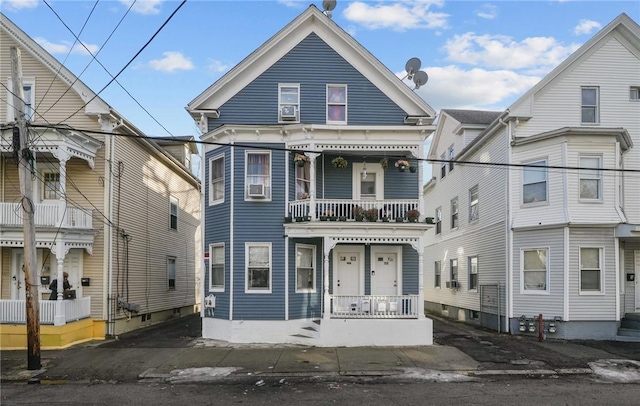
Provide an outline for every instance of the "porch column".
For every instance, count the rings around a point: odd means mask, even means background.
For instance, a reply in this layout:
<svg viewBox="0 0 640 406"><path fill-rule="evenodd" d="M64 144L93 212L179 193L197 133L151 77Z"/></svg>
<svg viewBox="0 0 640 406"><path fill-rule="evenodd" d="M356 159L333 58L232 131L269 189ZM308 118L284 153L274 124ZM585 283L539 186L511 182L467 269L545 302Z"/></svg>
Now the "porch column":
<svg viewBox="0 0 640 406"><path fill-rule="evenodd" d="M66 223L65 219L66 205L66 163L68 159L65 153L61 153L59 159L59 191L58 214L58 219L59 227L64 225Z"/></svg>
<svg viewBox="0 0 640 406"><path fill-rule="evenodd" d="M316 221L316 206L315 202L316 198L316 168L315 166L316 158L321 155L317 153L304 153L309 158L310 166L310 170L309 174L310 178L309 191L309 215L312 221Z"/></svg>
<svg viewBox="0 0 640 406"><path fill-rule="evenodd" d="M57 257L57 297L55 309L54 322L55 326L62 325L66 324L66 320L64 312L64 289L63 266L64 258Z"/></svg>
<svg viewBox="0 0 640 406"><path fill-rule="evenodd" d="M324 254L323 271L324 282L323 280L323 298L324 306L323 319L329 319L330 317L331 307L329 291L329 252L325 250Z"/></svg>
<svg viewBox="0 0 640 406"><path fill-rule="evenodd" d="M418 319L425 319L424 308L424 253L424 249L419 249L418 252L419 281L419 293L418 298L419 302L418 304L419 308L418 313Z"/></svg>

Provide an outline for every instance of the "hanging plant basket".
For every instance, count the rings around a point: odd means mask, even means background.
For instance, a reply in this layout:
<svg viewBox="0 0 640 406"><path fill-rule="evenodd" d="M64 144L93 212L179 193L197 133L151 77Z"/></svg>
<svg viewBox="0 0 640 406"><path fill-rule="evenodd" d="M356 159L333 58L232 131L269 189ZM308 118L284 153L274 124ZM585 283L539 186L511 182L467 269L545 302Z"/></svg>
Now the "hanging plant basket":
<svg viewBox="0 0 640 406"><path fill-rule="evenodd" d="M348 161L341 156L338 156L332 160L332 164L336 169L341 170L346 169L348 165Z"/></svg>
<svg viewBox="0 0 640 406"><path fill-rule="evenodd" d="M383 158L382 160L381 158L380 164L383 170L387 170L388 166L388 158Z"/></svg>

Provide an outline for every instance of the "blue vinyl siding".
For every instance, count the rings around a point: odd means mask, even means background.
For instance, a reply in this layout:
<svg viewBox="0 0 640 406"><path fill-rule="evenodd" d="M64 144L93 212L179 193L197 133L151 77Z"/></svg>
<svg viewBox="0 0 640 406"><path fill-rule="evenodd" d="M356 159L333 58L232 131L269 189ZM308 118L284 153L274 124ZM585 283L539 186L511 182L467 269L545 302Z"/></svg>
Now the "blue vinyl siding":
<svg viewBox="0 0 640 406"><path fill-rule="evenodd" d="M321 305L323 294L323 262L322 239L318 238L312 239L290 239L289 244L289 319L312 318L317 318L321 317ZM314 245L316 248L316 276L315 280L316 284L316 292L310 293L296 293L296 244L301 244Z"/></svg>
<svg viewBox="0 0 640 406"><path fill-rule="evenodd" d="M267 70L219 108L221 118L209 120L209 130L225 124L243 124L266 125L278 124L278 83L300 83L300 122L312 124L326 124L326 84L346 84L348 96L348 125L403 125L406 113L313 32Z"/></svg>
<svg viewBox="0 0 640 406"><path fill-rule="evenodd" d="M402 256L403 260L402 267L402 294L412 294L416 295L419 294L419 278L418 253L409 245L402 245Z"/></svg>
<svg viewBox="0 0 640 406"><path fill-rule="evenodd" d="M284 320L284 282L285 278L284 267L284 231L283 224L285 189L285 152L279 149L283 148L283 144L260 143L255 145L255 150L261 150L275 148L271 150L271 201L263 201L257 200L245 201L245 147L234 147L235 164L234 197L234 302L233 316L234 320ZM245 242L265 243L272 243L271 262L272 283L270 294L260 293L245 293L246 278L245 249Z"/></svg>
<svg viewBox="0 0 640 406"><path fill-rule="evenodd" d="M213 293L216 297L216 306L214 314L214 318L229 319L229 304L230 258L229 253L230 217L231 207L229 198L230 194L231 177L230 170L230 147L224 146L211 151L207 152L203 163L205 167L203 183L204 187L205 204L204 209L204 241L203 252L208 253L210 244L219 243L225 243L225 291ZM225 169L225 198L224 202L210 207L208 201L209 191L209 159L224 153ZM205 272L203 284L204 296L209 295L209 260L205 261Z"/></svg>

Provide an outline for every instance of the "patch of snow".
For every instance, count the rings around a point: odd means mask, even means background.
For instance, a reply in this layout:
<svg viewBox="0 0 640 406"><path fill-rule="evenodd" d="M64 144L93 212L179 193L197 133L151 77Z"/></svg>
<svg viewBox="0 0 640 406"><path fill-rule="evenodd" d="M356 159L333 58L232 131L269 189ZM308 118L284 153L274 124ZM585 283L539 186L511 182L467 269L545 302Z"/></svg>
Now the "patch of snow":
<svg viewBox="0 0 640 406"><path fill-rule="evenodd" d="M177 370L173 370L169 373L172 375L165 380L173 383L196 382L201 382L215 380L216 378L225 377L238 370L240 368L230 367L202 367L200 368L190 368Z"/></svg>
<svg viewBox="0 0 640 406"><path fill-rule="evenodd" d="M406 378L413 379L437 382L465 382L478 380L479 379L458 373L434 370L415 368L403 368L404 373L396 376L397 378L406 379Z"/></svg>
<svg viewBox="0 0 640 406"><path fill-rule="evenodd" d="M608 359L606 360L599 360L594 362L590 362L589 365L597 377L610 382L623 383L640 383L640 361L619 359Z"/></svg>

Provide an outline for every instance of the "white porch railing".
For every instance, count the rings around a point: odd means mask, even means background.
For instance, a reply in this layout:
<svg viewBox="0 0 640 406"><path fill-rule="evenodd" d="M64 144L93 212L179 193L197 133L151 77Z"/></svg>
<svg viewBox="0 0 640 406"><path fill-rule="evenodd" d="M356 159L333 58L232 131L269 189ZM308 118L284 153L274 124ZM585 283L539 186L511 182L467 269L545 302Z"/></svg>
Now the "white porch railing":
<svg viewBox="0 0 640 406"><path fill-rule="evenodd" d="M0 300L0 324L26 324L26 300ZM63 300L63 312L65 322L70 322L90 317L91 297L85 297L80 299L68 300ZM54 324L56 301L50 300L39 301L39 308L40 324Z"/></svg>
<svg viewBox="0 0 640 406"><path fill-rule="evenodd" d="M62 227L69 228L88 229L92 228L92 210L88 209L71 206L67 206L66 209L60 210L60 205L57 203L36 204L34 215L35 227L58 227L60 224L60 216L63 215ZM0 225L7 226L23 227L23 216L22 209L19 203L8 203L4 202L0 204Z"/></svg>
<svg viewBox="0 0 640 406"><path fill-rule="evenodd" d="M394 319L401 318L418 318L419 314L418 295L408 295L386 296L375 295L355 296L334 296L331 297L331 318L390 318Z"/></svg>
<svg viewBox="0 0 640 406"><path fill-rule="evenodd" d="M316 211L316 218L310 220L314 221L323 216L345 217L346 220L356 220L354 208L359 207L363 210L368 210L373 209L377 210L378 219L385 217L390 221L395 221L396 218L405 218L408 210L415 209L419 210L419 199L389 200L363 200L341 199L315 199ZM289 203L289 212L293 218L308 216L310 212L309 208L310 200L306 199L293 201Z"/></svg>

